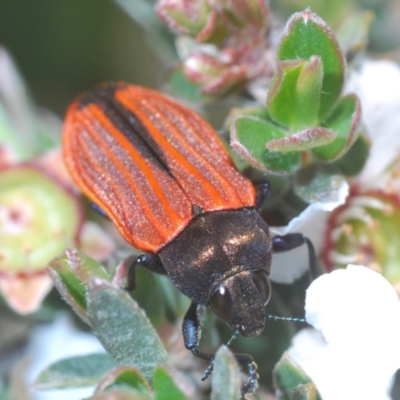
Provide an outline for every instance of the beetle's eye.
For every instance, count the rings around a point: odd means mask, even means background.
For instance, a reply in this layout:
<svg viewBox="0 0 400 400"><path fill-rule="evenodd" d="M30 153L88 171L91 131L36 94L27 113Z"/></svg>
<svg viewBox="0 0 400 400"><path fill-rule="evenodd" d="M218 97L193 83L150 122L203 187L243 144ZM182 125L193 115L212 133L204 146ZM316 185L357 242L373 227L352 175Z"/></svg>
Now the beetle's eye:
<svg viewBox="0 0 400 400"><path fill-rule="evenodd" d="M213 294L209 305L213 312L220 318L229 323L231 321L233 309L232 304L232 299L228 289L222 284L221 284Z"/></svg>
<svg viewBox="0 0 400 400"><path fill-rule="evenodd" d="M265 305L269 302L271 295L271 285L269 280L265 272L261 271L256 271L252 273L252 278L254 283L257 288L260 295L263 301L264 305Z"/></svg>

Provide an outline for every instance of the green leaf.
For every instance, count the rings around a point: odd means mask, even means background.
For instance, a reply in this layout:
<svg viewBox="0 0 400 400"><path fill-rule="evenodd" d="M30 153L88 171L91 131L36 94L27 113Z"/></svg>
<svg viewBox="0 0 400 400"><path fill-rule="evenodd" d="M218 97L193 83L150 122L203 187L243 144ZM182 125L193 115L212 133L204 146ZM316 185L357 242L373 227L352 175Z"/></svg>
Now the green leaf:
<svg viewBox="0 0 400 400"><path fill-rule="evenodd" d="M224 123L224 130L229 131L234 120L235 119L240 116L251 116L259 118L263 120L271 121L269 113L266 107L260 106L252 106L248 107L237 107L231 108L227 117Z"/></svg>
<svg viewBox="0 0 400 400"><path fill-rule="evenodd" d="M286 132L279 127L267 121L254 117L237 117L233 122L231 129L231 146L238 154L253 166L261 170L279 173L291 172L300 166L300 153L296 152L281 153L269 151L266 147L267 143L271 140L286 137Z"/></svg>
<svg viewBox="0 0 400 400"><path fill-rule="evenodd" d="M109 370L115 367L115 363L109 355L105 354L93 354L89 355L73 357L58 361L47 368L40 374L34 384L36 389L53 389L91 386L97 384L101 377Z"/></svg>
<svg viewBox="0 0 400 400"><path fill-rule="evenodd" d="M288 152L299 151L303 151L329 143L335 140L336 136L336 133L328 129L318 127L306 129L286 137L272 140L267 143L267 149L271 151L278 151L283 153Z"/></svg>
<svg viewBox="0 0 400 400"><path fill-rule="evenodd" d="M231 351L225 346L221 346L219 350L217 351L214 363L214 369L212 377L212 385L211 400L240 400L241 397L239 366L235 358Z"/></svg>
<svg viewBox="0 0 400 400"><path fill-rule="evenodd" d="M13 60L4 47L0 46L0 68L1 72L0 79L0 143L12 149L18 161L26 161L34 155L37 149L37 138L35 134L35 112L33 102L31 96L19 71Z"/></svg>
<svg viewBox="0 0 400 400"><path fill-rule="evenodd" d="M295 107L295 103L293 94L295 90L296 83L301 71L303 64L307 61L301 60L288 60L290 61L278 62L276 70L271 81L267 96L267 108L273 120L282 125L288 127L292 125L293 121L293 114Z"/></svg>
<svg viewBox="0 0 400 400"><path fill-rule="evenodd" d="M2 152L2 157L4 157L4 148L8 150L11 156L12 160L25 160L32 156L33 150L28 146L24 145L20 139L18 134L16 134L16 129L13 125L10 117L7 112L6 108L0 102L0 140ZM2 160L2 165L4 162L4 158Z"/></svg>
<svg viewBox="0 0 400 400"><path fill-rule="evenodd" d="M53 260L49 263L48 270L53 280L55 285L62 297L73 309L82 320L89 324L86 308L86 292L90 281L95 277L110 281L111 277L101 264L84 253L75 249L67 249L63 255Z"/></svg>
<svg viewBox="0 0 400 400"><path fill-rule="evenodd" d="M295 388L292 393L290 397L290 400L317 400L317 398L318 394L315 386L312 382L308 384L300 385Z"/></svg>
<svg viewBox="0 0 400 400"><path fill-rule="evenodd" d="M364 166L369 154L370 144L369 140L363 135L359 135L356 140L344 156L339 159L333 163L345 176L350 177L358 175L361 171Z"/></svg>
<svg viewBox="0 0 400 400"><path fill-rule="evenodd" d="M158 276L143 268L139 268L135 273L135 290L130 293L142 308L146 310L147 316L156 329L164 323L167 311L168 304L162 290L161 283ZM114 286L121 288L129 286L129 270L138 255L134 253L117 265L112 282ZM164 278L172 284L170 280L166 277L161 277Z"/></svg>
<svg viewBox="0 0 400 400"><path fill-rule="evenodd" d="M14 157L13 162L19 162L28 161L42 152L53 148L59 144L60 138L61 122L57 117L46 110L38 110L35 106L30 94L23 79L11 57L4 48L0 46L0 68L1 72L0 81L0 144L12 153Z"/></svg>
<svg viewBox="0 0 400 400"><path fill-rule="evenodd" d="M51 151L60 147L60 133L62 130L62 122L57 116L53 114L49 111L44 109L36 110L35 119L35 146L36 154L42 154Z"/></svg>
<svg viewBox="0 0 400 400"><path fill-rule="evenodd" d="M323 146L313 149L313 154L324 160L334 160L339 158L345 154L355 141L358 135L358 131L361 115L361 108L358 96L351 94L342 98L328 117L323 124L323 126L335 132L337 136L333 142Z"/></svg>
<svg viewBox="0 0 400 400"><path fill-rule="evenodd" d="M294 60L279 62L268 92L267 101L268 109L273 120L282 125L290 128L292 132L311 126L317 125L320 102L323 73L322 63L320 57L316 56L312 56L309 60Z"/></svg>
<svg viewBox="0 0 400 400"><path fill-rule="evenodd" d="M296 83L296 104L295 113L297 122L296 127L297 129L309 126L315 126L318 122L318 114L319 112L322 84L324 74L322 62L320 56L311 56L307 62L302 67L300 74Z"/></svg>
<svg viewBox="0 0 400 400"><path fill-rule="evenodd" d="M338 203L348 191L349 187L347 181L339 172L336 168L329 164L310 164L309 166L298 171L296 175L295 175L294 188L295 193L306 202L310 204L316 202L328 204L329 203Z"/></svg>
<svg viewBox="0 0 400 400"><path fill-rule="evenodd" d="M126 293L104 281L96 279L89 285L88 298L88 310L89 320L94 331L102 344L118 365L132 366L140 370L148 381L152 381L153 371L156 363L168 363L167 353L160 339L143 311L133 299Z"/></svg>
<svg viewBox="0 0 400 400"><path fill-rule="evenodd" d="M186 400L186 397L178 387L171 376L167 369L163 366L158 365L155 369L154 374L154 378L153 385L155 393L155 400L168 400L172 399L177 400Z"/></svg>
<svg viewBox="0 0 400 400"><path fill-rule="evenodd" d="M140 371L135 368L123 366L115 368L107 373L97 385L95 393L123 388L131 389L135 389L138 393L145 394L151 394L151 389L149 385L143 376Z"/></svg>
<svg viewBox="0 0 400 400"><path fill-rule="evenodd" d="M319 118L323 119L329 112L338 99L341 92L344 80L345 64L345 59L333 32L330 28L319 16L307 9L299 13L294 14L288 22L279 46L278 53L278 59L282 61L287 60L308 60L312 56L319 56L322 62L324 75L322 83L322 89L321 100L319 112Z"/></svg>
<svg viewBox="0 0 400 400"><path fill-rule="evenodd" d="M149 395L138 393L136 390L124 388L125 389L119 389L111 390L106 392L98 393L88 399L89 400L153 400L153 398Z"/></svg>
<svg viewBox="0 0 400 400"><path fill-rule="evenodd" d="M298 364L293 361L287 352L285 352L274 368L273 375L274 384L277 389L282 392L282 399L292 399L292 395L296 388L300 385L305 385L312 384L312 382L308 375L304 372ZM320 396L318 395L317 399L320 399Z"/></svg>

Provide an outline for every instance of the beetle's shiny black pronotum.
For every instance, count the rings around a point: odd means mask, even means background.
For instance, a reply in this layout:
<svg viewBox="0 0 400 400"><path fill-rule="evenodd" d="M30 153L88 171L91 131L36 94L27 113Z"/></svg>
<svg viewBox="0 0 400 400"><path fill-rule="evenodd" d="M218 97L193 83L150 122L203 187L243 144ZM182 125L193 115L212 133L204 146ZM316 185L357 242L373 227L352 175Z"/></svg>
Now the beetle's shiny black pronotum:
<svg viewBox="0 0 400 400"><path fill-rule="evenodd" d="M291 249L307 243L312 264L314 257L311 243L299 233L271 238L267 224L258 213L258 209L265 199L269 188L265 184L257 194L252 183L237 171L218 136L210 125L196 113L156 91L123 83L101 85L78 98L68 109L63 132L63 153L69 172L83 192L108 215L128 243L146 252L137 258L130 270L130 281L133 287L135 268L140 265L158 273L168 275L177 288L193 300L183 322L183 334L186 347L197 356L207 360L213 360L213 355L199 351L200 331L197 307L206 306L243 336L258 335L264 328L266 317L264 308L270 297L271 290L268 278L272 253ZM237 359L250 363L250 389L254 389L256 372L249 356L238 355Z"/></svg>

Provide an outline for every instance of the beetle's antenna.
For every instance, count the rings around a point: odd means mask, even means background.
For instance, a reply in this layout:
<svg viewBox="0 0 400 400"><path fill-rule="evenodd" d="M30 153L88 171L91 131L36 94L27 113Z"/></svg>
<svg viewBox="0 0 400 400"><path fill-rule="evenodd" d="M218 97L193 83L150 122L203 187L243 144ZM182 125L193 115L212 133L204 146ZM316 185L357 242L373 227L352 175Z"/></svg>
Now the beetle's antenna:
<svg viewBox="0 0 400 400"><path fill-rule="evenodd" d="M305 320L307 319L301 318L284 317L268 314L266 314L267 319L273 320L276 321L280 321L293 322L297 324L305 325L309 325L309 323Z"/></svg>
<svg viewBox="0 0 400 400"><path fill-rule="evenodd" d="M230 338L226 344L227 347L229 347L233 341L239 334L239 331L240 330L236 329L233 334L231 338Z"/></svg>
<svg viewBox="0 0 400 400"><path fill-rule="evenodd" d="M201 380L204 381L210 376L212 372L214 367L214 363L215 359L213 359L210 363L206 370L204 372L202 376Z"/></svg>
<svg viewBox="0 0 400 400"><path fill-rule="evenodd" d="M214 363L215 359L213 359L210 363L206 370L205 370L201 379L203 381L207 379L211 374L213 370L214 366ZM226 344L227 347L229 347L234 339L239 335L239 330L235 330L231 338L230 338Z"/></svg>

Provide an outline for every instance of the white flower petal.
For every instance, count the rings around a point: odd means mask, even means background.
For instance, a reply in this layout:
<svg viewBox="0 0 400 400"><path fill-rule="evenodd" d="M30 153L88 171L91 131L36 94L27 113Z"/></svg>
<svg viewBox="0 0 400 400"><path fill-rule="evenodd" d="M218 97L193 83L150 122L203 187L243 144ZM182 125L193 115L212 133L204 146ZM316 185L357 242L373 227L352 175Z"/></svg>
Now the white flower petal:
<svg viewBox="0 0 400 400"><path fill-rule="evenodd" d="M355 92L360 98L362 109L362 119L372 143L369 156L365 166L358 179L358 180L366 189L375 186L377 177L392 163L399 154L400 146L400 68L397 64L387 61L365 61L359 71L353 71L346 86L346 92Z"/></svg>
<svg viewBox="0 0 400 400"><path fill-rule="evenodd" d="M321 395L323 400L352 400L356 399L371 400L390 400L389 392L392 385L392 380L386 377L382 380L363 375L363 371L359 371L356 365L349 361L349 357L345 354L332 351L319 332L312 329L302 329L292 340L292 346L288 351L293 360L299 364L316 385L318 390Z"/></svg>
<svg viewBox="0 0 400 400"><path fill-rule="evenodd" d="M93 334L80 331L74 325L70 317L64 314L56 318L53 323L36 328L32 333L26 358L31 362L26 372L26 379L30 387L37 378L41 372L51 364L64 358L95 353L103 353L104 349L97 339ZM65 400L86 398L92 394L94 389L93 387L85 387L87 388L42 391L38 390L32 390L32 400Z"/></svg>
<svg viewBox="0 0 400 400"><path fill-rule="evenodd" d="M380 274L360 265L349 265L346 270L342 269L336 270L329 274L325 274L313 282L307 291L306 302L306 317L308 322L323 333L324 337L329 343L346 342L352 337L359 338L359 336L367 337L371 334L371 339L377 334L387 334L394 329L400 338L400 304L395 291L391 284ZM351 328L350 333L342 326Z"/></svg>
<svg viewBox="0 0 400 400"><path fill-rule="evenodd" d="M304 337L296 338L294 347L289 351L293 357L313 379L324 400L335 399L348 400L356 398L375 400L388 399L387 391L392 376L400 366L400 303L392 286L379 274L363 266L349 265L346 270L337 270L329 274L324 275L313 282L307 292L306 301L306 320L320 331L326 340L326 346L321 345L320 341L314 347L310 345L310 337L302 353L297 350L299 340L305 343Z"/></svg>
<svg viewBox="0 0 400 400"><path fill-rule="evenodd" d="M301 233L306 237L310 239L314 246L317 256L322 246L326 224L329 216L329 212L344 203L349 193L349 188L346 184L342 189L338 195L338 200L334 202L321 203L317 202L311 204L297 217L292 219L287 226L281 227L270 227L272 235L284 235L290 233ZM301 277L309 268L308 246L304 245L296 249L282 253L274 254L271 267L270 278L273 282L285 284L290 284Z"/></svg>
<svg viewBox="0 0 400 400"><path fill-rule="evenodd" d="M292 339L292 345L289 351L290 356L305 369L305 364L309 363L319 352L323 350L328 346L326 341L320 332L312 328L304 328L295 335Z"/></svg>

